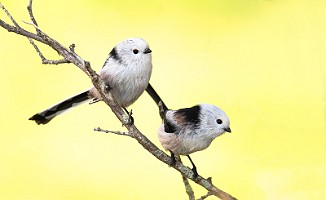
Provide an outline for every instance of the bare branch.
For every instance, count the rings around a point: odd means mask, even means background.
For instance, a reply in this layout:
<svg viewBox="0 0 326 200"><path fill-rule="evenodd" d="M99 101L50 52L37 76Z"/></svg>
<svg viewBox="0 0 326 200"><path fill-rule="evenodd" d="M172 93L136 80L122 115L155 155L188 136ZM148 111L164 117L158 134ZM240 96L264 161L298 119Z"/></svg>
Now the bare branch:
<svg viewBox="0 0 326 200"><path fill-rule="evenodd" d="M189 200L195 200L195 197L194 192L186 176L182 173L181 172L182 179L185 186L186 192L189 198ZM174 155L176 160L177 161L181 163L182 163L181 159L179 155Z"/></svg>
<svg viewBox="0 0 326 200"><path fill-rule="evenodd" d="M42 53L39 49L38 47L30 37L29 39L28 37L29 41L37 52L40 57L42 61L42 64L46 64L55 65L69 63L71 62L65 59L53 60L49 60L44 57ZM30 0L30 3L28 7L27 8L30 14L30 19L31 17L32 22L28 22L22 21L25 23L34 26L37 32L37 35L42 36L46 36L48 37L44 32L40 30L34 17L32 11L32 0ZM69 49L73 52L74 52L75 44L73 44L69 46Z"/></svg>
<svg viewBox="0 0 326 200"><path fill-rule="evenodd" d="M32 21L31 25L35 27L37 34L32 33L20 27L17 23L0 2L0 7L7 15L15 26L13 26L0 19L0 26L8 31L30 38L31 43L38 53L42 60L46 60L32 39L47 45L56 51L64 59L57 61L57 64L68 62L71 62L85 72L90 78L95 88L97 89L101 96L103 101L108 105L119 120L124 124L128 131L128 134L119 133L115 132L115 134L122 135L126 135L135 138L140 145L161 161L169 165L171 161L170 157L156 146L132 124L126 124L124 120L129 119L129 117L117 103L110 93L105 93L105 85L99 76L91 67L90 63L86 61L76 54L72 45L68 48L65 47L45 33L38 27L36 20L33 15L32 8L32 0L29 0L28 11ZM199 175L195 178L193 178L193 173L191 169L183 165L181 162L177 161L173 168L180 172L183 176L183 179L189 179L207 189L209 193L218 197L223 200L232 200L236 199L227 193L219 189L213 185L210 179L205 179ZM56 64L56 62L44 61L50 64ZM186 180L185 187L189 186L188 180Z"/></svg>
<svg viewBox="0 0 326 200"><path fill-rule="evenodd" d="M32 39L28 38L29 40L29 41L37 52L40 57L42 61L42 64L59 65L58 64L70 63L70 61L66 60L67 59L53 60L49 60L45 58L41 52L38 47L34 42Z"/></svg>
<svg viewBox="0 0 326 200"><path fill-rule="evenodd" d="M45 44L52 48L53 49L66 60L74 64L85 72L85 61L73 51L70 50L65 47L39 29L35 24L29 23L32 25L40 31L42 33L39 35L35 34L28 31L27 31L19 26L16 21L12 18L10 14L0 2L0 7L9 16L15 25L16 26L13 26L7 23L2 20L0 20L0 26L7 30L7 31L16 33L17 34L30 38Z"/></svg>
<svg viewBox="0 0 326 200"><path fill-rule="evenodd" d="M17 28L21 28L20 27L17 22L16 22L12 16L4 6L0 3L0 7L6 14L13 23Z"/></svg>
<svg viewBox="0 0 326 200"><path fill-rule="evenodd" d="M66 60L74 64L78 67L83 70L85 70L84 60L72 51L71 50L66 48L59 43L55 40L48 36L42 36L42 37L30 32L18 27L13 26L9 24L8 24L2 20L0 20L0 26L7 30L7 31L16 33L17 34L30 38L45 44L47 45L59 53L59 55L63 56L65 60Z"/></svg>
<svg viewBox="0 0 326 200"><path fill-rule="evenodd" d="M38 23L37 23L35 18L34 17L33 13L32 6L33 1L31 0L30 0L28 5L27 8L30 18L32 22L36 27L38 27ZM36 29L37 35L41 36L43 34L41 34L42 32L37 28Z"/></svg>
<svg viewBox="0 0 326 200"><path fill-rule="evenodd" d="M55 63L54 61L50 61L46 59L45 58L40 51L36 45L30 37L28 37L28 38L30 42L36 50L40 57L41 57L42 61L43 64L54 63ZM29 14L30 12L31 19L33 23L24 22L31 25L33 25L36 29L39 34L40 32L40 31L37 26L37 24L33 16L32 11L32 0L30 0L30 2L28 8ZM21 29L21 27L19 25L8 11L0 2L0 6L4 11L9 18L17 28Z"/></svg>
<svg viewBox="0 0 326 200"><path fill-rule="evenodd" d="M9 32L13 32L20 35L30 38L31 38L44 43L44 41L41 37L34 34L30 32L20 28L21 27L16 27L9 24L0 19L0 26L1 26Z"/></svg>
<svg viewBox="0 0 326 200"><path fill-rule="evenodd" d="M114 133L114 134L126 136L133 137L129 132L125 132L115 131L100 129L102 128L98 127L93 129L95 130L93 131L108 133Z"/></svg>
<svg viewBox="0 0 326 200"><path fill-rule="evenodd" d="M189 200L195 200L194 192L187 178L188 177L186 177L182 174L181 173L183 181L183 182L185 186L186 192L188 194L189 198Z"/></svg>
<svg viewBox="0 0 326 200"><path fill-rule="evenodd" d="M55 65L67 63L70 63L70 61L64 58L65 59L55 60L50 60L46 59L40 51L36 44L35 45L34 41L29 38L28 38L30 42L37 52L41 58L42 62L42 64L50 64ZM42 31L37 25L38 24L34 24L34 22L28 22L22 21L25 23L29 25L32 25L36 30L38 35L44 38L50 38L47 34ZM73 53L74 51L75 45L73 44L69 46L69 48ZM36 21L31 12L31 17L36 23ZM32 8L28 6L28 9L30 9ZM33 0L30 0L30 5L32 1Z"/></svg>
<svg viewBox="0 0 326 200"><path fill-rule="evenodd" d="M34 24L34 22L30 22L22 21L25 23L32 26L36 29L37 33L37 35L41 36L39 37L44 37L44 38L48 37L49 39L49 36L39 28L37 24Z"/></svg>

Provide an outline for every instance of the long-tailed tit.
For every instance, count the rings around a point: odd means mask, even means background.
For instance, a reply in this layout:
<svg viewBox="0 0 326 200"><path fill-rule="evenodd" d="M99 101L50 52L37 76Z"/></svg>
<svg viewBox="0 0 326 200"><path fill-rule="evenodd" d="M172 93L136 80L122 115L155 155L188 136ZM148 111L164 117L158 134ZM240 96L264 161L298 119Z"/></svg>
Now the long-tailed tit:
<svg viewBox="0 0 326 200"><path fill-rule="evenodd" d="M175 155L186 155L189 159L193 166L192 170L195 178L198 174L195 165L191 159L189 154L206 149L215 138L226 132L231 132L229 119L225 112L216 106L208 104L200 104L189 108L185 108L177 110L168 110L160 109L163 114L163 123L158 130L158 138L164 149L170 151L172 160L171 165L175 164Z"/></svg>
<svg viewBox="0 0 326 200"><path fill-rule="evenodd" d="M149 82L152 70L152 62L151 51L146 41L140 38L130 38L132 39L127 39L121 42L113 48L99 73L100 76L105 83L108 89L114 97L119 105L124 108L126 112L128 112L125 108L129 106L137 100L147 87ZM95 102L101 100L99 92L93 87L79 94L69 98L43 111L36 114L29 119L34 121L38 124L46 124L56 116L69 109L92 99Z"/></svg>

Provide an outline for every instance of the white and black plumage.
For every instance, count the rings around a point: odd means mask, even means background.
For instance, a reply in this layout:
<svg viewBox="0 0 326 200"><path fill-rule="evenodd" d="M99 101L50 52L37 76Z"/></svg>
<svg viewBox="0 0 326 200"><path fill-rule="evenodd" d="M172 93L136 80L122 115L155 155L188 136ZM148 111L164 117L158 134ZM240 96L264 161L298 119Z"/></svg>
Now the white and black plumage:
<svg viewBox="0 0 326 200"><path fill-rule="evenodd" d="M158 131L158 138L164 149L171 152L172 164L176 161L174 155L187 155L192 164L194 175L197 176L197 172L196 167L190 157L189 154L206 149L215 138L226 132L231 132L229 119L225 112L216 106L209 104L200 104L189 108L185 108L177 110L165 110L163 117L163 122Z"/></svg>
<svg viewBox="0 0 326 200"><path fill-rule="evenodd" d="M151 51L146 41L140 38L130 38L121 42L113 48L109 55L109 56L99 74L100 76L107 86L119 105L124 108L129 106L136 101L148 86L152 71L152 62ZM101 100L101 98L97 90L93 86L92 88L65 100L43 111L36 114L29 119L34 121L38 124L46 124L56 116L69 109L92 99Z"/></svg>

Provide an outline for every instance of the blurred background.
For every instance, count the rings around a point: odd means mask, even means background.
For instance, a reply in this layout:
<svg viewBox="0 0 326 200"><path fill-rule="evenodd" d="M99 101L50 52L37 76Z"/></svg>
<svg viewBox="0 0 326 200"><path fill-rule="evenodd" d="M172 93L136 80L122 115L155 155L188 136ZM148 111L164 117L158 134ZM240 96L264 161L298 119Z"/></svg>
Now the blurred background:
<svg viewBox="0 0 326 200"><path fill-rule="evenodd" d="M34 1L34 14L42 30L65 45L76 44L76 52L91 63L94 69L99 70L111 49L122 40L132 37L142 37L149 43L153 53L153 73L150 81L170 108L189 107L199 103L209 103L217 105L227 113L231 121L232 133L217 138L207 150L191 155L200 174L205 177L211 176L216 186L240 199L326 199L326 159L325 155L326 135L326 2L303 0L214 0L192 1L153 1L145 0L133 1L75 0L67 1ZM126 130L103 102L92 105L85 104L55 119L48 124L38 126L27 118L58 102L91 86L91 82L85 74L72 64L53 66L42 65L41 60L27 39L0 28L0 86L1 94L0 113L0 199L21 200L34 199L98 199L187 199L180 174L159 161L146 151L132 138L94 132L93 127L122 131ZM161 122L154 103L145 92L132 107L136 126L150 139L161 148L157 138L157 129ZM23 27L33 31L31 27L21 21L30 21L26 7L29 0L1 0L3 4ZM43 45L39 46L48 59L57 59L59 55ZM207 193L201 188L193 184L197 199ZM4 13L0 11L0 19L10 22ZM188 160L184 158L184 163L190 167Z"/></svg>

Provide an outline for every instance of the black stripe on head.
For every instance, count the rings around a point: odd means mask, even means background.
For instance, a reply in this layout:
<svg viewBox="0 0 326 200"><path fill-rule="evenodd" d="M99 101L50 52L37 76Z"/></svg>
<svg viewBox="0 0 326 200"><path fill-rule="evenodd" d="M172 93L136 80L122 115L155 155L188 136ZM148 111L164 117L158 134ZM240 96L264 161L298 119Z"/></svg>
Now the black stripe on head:
<svg viewBox="0 0 326 200"><path fill-rule="evenodd" d="M190 108L186 108L180 109L175 112L175 115L177 115L183 118L184 118L186 124L191 124L195 126L199 126L199 122L200 122L199 118L200 110L200 106L197 105Z"/></svg>
<svg viewBox="0 0 326 200"><path fill-rule="evenodd" d="M117 61L121 61L121 58L118 54L116 48L113 48L109 54L109 57Z"/></svg>

